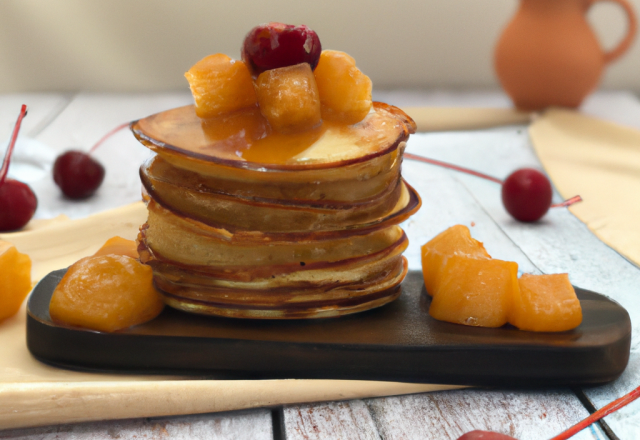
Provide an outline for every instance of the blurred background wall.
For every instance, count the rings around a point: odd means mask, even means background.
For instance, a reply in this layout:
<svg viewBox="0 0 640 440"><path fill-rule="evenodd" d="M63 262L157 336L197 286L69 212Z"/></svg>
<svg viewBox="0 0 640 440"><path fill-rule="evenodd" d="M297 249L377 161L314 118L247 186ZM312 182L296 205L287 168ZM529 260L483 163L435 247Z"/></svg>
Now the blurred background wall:
<svg viewBox="0 0 640 440"><path fill-rule="evenodd" d="M246 0L0 0L0 93L50 91L154 91L188 89L183 74L198 59L219 51L238 59L243 36L256 24L271 21L306 24L318 32L323 48L343 50L354 56L361 70L371 77L376 88L436 88L441 89L498 88L492 65L493 48L502 30L516 10L519 0L325 0L321 1L289 0L254 1ZM637 40L630 51L620 60L608 68L601 84L601 88L640 91L640 45ZM597 3L588 16L605 48L612 47L625 32L626 22L622 11L612 3ZM640 0L630 0L639 15Z"/></svg>

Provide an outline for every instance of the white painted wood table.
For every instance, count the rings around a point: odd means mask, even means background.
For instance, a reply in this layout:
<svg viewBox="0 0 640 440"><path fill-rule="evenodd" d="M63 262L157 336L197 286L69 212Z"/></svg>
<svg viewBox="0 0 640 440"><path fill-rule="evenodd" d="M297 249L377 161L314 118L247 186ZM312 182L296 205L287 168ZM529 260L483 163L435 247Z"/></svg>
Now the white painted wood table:
<svg viewBox="0 0 640 440"><path fill-rule="evenodd" d="M600 407L640 385L640 361L638 330L634 330L630 363L622 377L606 386L580 389L472 389L326 403L303 404L228 413L113 421L0 431L0 439L171 438L244 439L454 439L472 429L494 430L525 440L550 438L588 415L591 409ZM574 285L607 295L623 305L630 313L634 328L640 327L640 270L601 242L566 209L552 210L540 224L521 224L510 219L502 207L496 184L420 163L405 161L402 174L422 195L424 207L404 225L411 242L407 255L412 269L419 269L419 246L439 232L456 223L472 225L472 234L486 245L492 257L517 261L521 272L545 273L568 272ZM7 139L22 102L31 110L23 125L22 142L51 158L70 147L86 149L119 123L190 102L188 93L147 95L53 94L0 96L0 139ZM407 151L467 166L499 177L523 166L539 166L524 126L511 126L478 131L419 134L412 137ZM36 217L47 218L62 212L77 218L139 199L137 167L148 154L125 130L112 138L96 154L107 166L107 179L99 192L92 200L78 204L62 199L52 182L30 171L41 204ZM376 98L401 106L429 105L507 107L509 102L501 93L378 92ZM640 101L629 93L599 93L590 98L583 108L584 112L640 128ZM640 400L576 435L575 439L640 439Z"/></svg>

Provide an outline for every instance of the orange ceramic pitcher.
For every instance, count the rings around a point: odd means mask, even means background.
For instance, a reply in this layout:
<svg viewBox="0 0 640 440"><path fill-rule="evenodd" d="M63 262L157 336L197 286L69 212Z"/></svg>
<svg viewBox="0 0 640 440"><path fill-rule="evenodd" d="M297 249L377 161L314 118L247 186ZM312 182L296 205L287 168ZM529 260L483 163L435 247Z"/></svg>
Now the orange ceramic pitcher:
<svg viewBox="0 0 640 440"><path fill-rule="evenodd" d="M596 88L605 66L622 55L630 46L636 33L637 21L631 5L625 0L522 0L515 16L505 29L496 47L494 60L496 72L503 87L518 108L524 110L538 110L551 106L577 107L588 94ZM603 51L586 18L587 11L596 1L612 1L619 4L626 12L628 19L628 31L620 43L610 51Z"/></svg>

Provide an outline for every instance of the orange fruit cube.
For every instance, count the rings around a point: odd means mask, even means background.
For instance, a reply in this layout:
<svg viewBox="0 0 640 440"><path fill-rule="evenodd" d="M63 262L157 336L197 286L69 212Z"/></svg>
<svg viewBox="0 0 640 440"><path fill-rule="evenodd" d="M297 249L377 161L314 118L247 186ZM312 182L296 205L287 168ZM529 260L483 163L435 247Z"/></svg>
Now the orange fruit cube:
<svg viewBox="0 0 640 440"><path fill-rule="evenodd" d="M509 323L523 330L542 332L557 332L569 330L577 327L582 322L582 313L580 303L566 273L560 274L538 275L523 274L519 281L519 290L515 293L509 316Z"/></svg>
<svg viewBox="0 0 640 440"><path fill-rule="evenodd" d="M107 332L113 332L151 320L161 312L164 306L162 295L154 288L151 268L130 257L122 255L104 255L83 258L70 266L53 293L49 309L51 318L54 322L72 326Z"/></svg>
<svg viewBox="0 0 640 440"><path fill-rule="evenodd" d="M438 289L439 275L450 255L460 255L467 256L479 259L492 259L481 242L472 238L468 227L461 225L456 225L449 228L435 237L427 243L421 247L421 256L422 268L426 291L429 295L433 296Z"/></svg>
<svg viewBox="0 0 640 440"><path fill-rule="evenodd" d="M322 115L324 119L342 122L350 125L363 120L372 108L372 81L358 69L354 59L344 52L329 50L324 50L321 54L318 64L314 72L320 96L320 100L322 107Z"/></svg>
<svg viewBox="0 0 640 440"><path fill-rule="evenodd" d="M283 133L289 133L311 129L321 123L320 101L315 78L308 63L302 63L296 65L273 69L261 73L256 80L256 90L259 106L262 113L276 131Z"/></svg>
<svg viewBox="0 0 640 440"><path fill-rule="evenodd" d="M135 241L122 238L123 237L115 236L106 241L104 245L94 254L94 256L111 255L125 255L138 260L139 257L137 249L137 245Z"/></svg>
<svg viewBox="0 0 640 440"><path fill-rule="evenodd" d="M507 323L511 299L518 288L517 263L493 259L477 258L465 255L451 255L446 260L440 271L438 291L434 294L429 311L430 315L436 319L466 325L488 327L499 327Z"/></svg>
<svg viewBox="0 0 640 440"><path fill-rule="evenodd" d="M18 252L15 246L5 241L0 240L0 322L16 314L25 298L31 290L31 261L29 256Z"/></svg>
<svg viewBox="0 0 640 440"><path fill-rule="evenodd" d="M234 60L223 54L214 54L204 58L191 67L185 74L190 86L195 103L196 114L201 118L210 118L233 112L257 104L257 99L251 75L244 61Z"/></svg>

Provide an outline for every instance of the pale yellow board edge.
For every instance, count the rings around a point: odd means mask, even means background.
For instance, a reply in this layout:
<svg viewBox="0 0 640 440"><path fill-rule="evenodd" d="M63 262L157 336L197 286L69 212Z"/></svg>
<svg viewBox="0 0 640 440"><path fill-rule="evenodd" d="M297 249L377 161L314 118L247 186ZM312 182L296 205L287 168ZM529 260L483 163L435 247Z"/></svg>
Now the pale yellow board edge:
<svg viewBox="0 0 640 440"><path fill-rule="evenodd" d="M531 113L505 108L472 108L450 107L403 107L403 109L416 123L418 132L446 131L465 130L474 130L506 125L527 124L531 121L532 117Z"/></svg>
<svg viewBox="0 0 640 440"><path fill-rule="evenodd" d="M579 194L584 201L570 207L571 212L589 227L597 237L636 265L640 265L640 130L593 118L572 110L560 109L550 109L536 119L529 127L529 132L535 151L557 190L565 199Z"/></svg>
<svg viewBox="0 0 640 440"><path fill-rule="evenodd" d="M204 380L169 381L159 382L115 382L6 384L0 385L0 429L103 420L208 413L307 402L344 400L405 394L460 388L456 386L367 381L299 380L226 381Z"/></svg>
<svg viewBox="0 0 640 440"><path fill-rule="evenodd" d="M128 239L134 240L137 236L140 225L146 222L147 216L146 206L141 201L125 206L95 214L85 218L70 220L58 217L49 222L42 222L23 231L0 234L0 239L12 242L20 252L28 254L32 260L32 276L33 280L39 280L51 271L67 267L79 259L93 254L111 237L118 235Z"/></svg>

